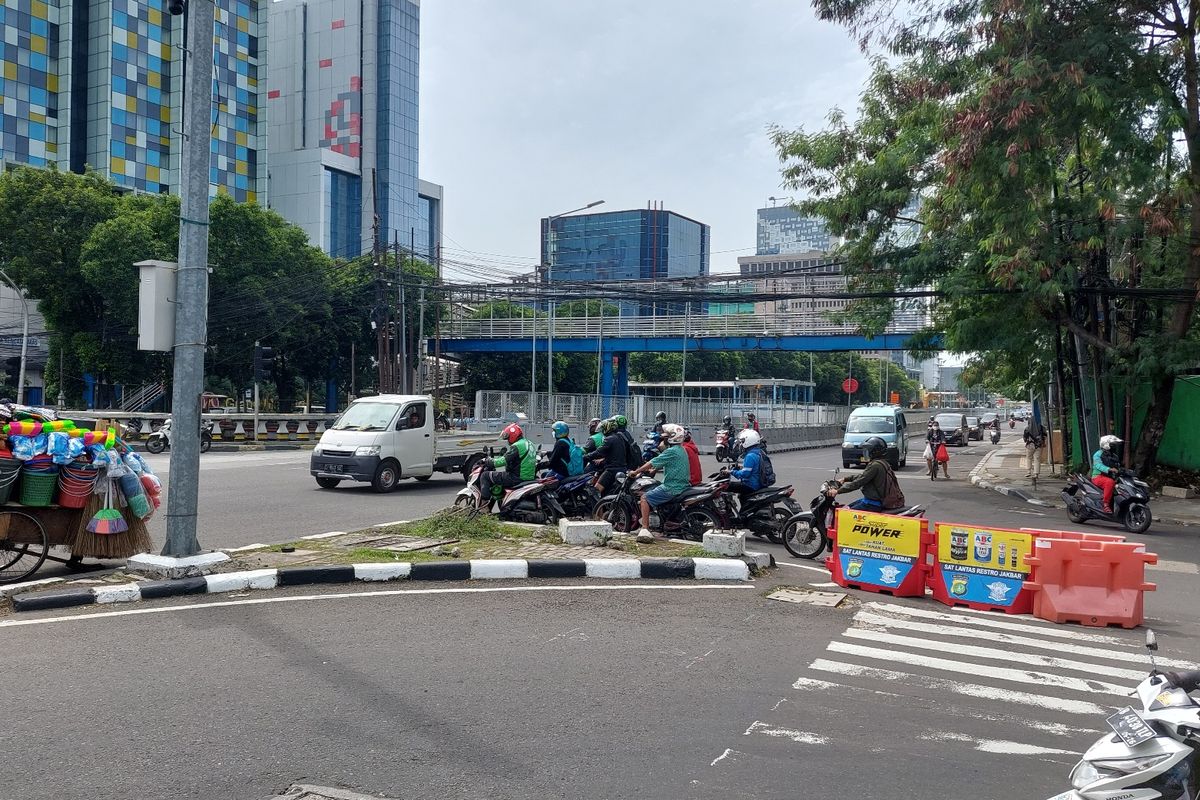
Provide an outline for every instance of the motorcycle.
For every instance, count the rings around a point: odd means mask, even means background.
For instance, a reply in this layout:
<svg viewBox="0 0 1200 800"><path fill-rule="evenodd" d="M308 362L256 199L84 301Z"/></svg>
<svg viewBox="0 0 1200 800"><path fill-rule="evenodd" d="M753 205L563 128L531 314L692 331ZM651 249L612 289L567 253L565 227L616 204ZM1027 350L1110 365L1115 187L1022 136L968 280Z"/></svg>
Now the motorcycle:
<svg viewBox="0 0 1200 800"><path fill-rule="evenodd" d="M714 455L717 462L720 463L725 461L734 462L735 460L732 456L729 440L730 440L730 431L722 428L715 431L715 450Z"/></svg>
<svg viewBox="0 0 1200 800"><path fill-rule="evenodd" d="M990 438L991 444L995 445L999 443L1000 439L1000 432L998 428L992 428L990 434Z"/></svg>
<svg viewBox="0 0 1200 800"><path fill-rule="evenodd" d="M789 520L802 511L801 505L791 498L794 492L792 485L768 487L749 494L736 493L724 491L717 496L716 504L722 515L723 529L746 529L753 535L778 544L781 540L782 532ZM724 469L709 476L709 481L729 480L729 470Z"/></svg>
<svg viewBox="0 0 1200 800"><path fill-rule="evenodd" d="M513 487L505 489L498 502L498 512L500 520L536 524L555 524L568 514L559 502L553 490L558 481L550 476L520 483ZM454 503L456 509L474 510L479 507L481 477L484 471L486 459L475 466L465 486L457 493Z"/></svg>
<svg viewBox="0 0 1200 800"><path fill-rule="evenodd" d="M1134 690L1140 710L1127 706L1105 720L1113 732L1104 735L1089 748L1069 774L1073 789L1053 796L1050 800L1112 800L1116 798L1135 800L1196 800L1200 795L1200 704L1188 694L1200 687L1200 671L1160 674L1153 661L1158 646L1154 632L1150 629L1145 636L1151 662L1151 672Z"/></svg>
<svg viewBox="0 0 1200 800"><path fill-rule="evenodd" d="M595 488L594 483L596 476L594 472L586 472L580 475L571 477L559 482L554 489L554 494L565 512L565 516L572 519L581 518L590 518L600 498L599 491Z"/></svg>
<svg viewBox="0 0 1200 800"><path fill-rule="evenodd" d="M821 483L818 495L810 502L810 510L798 513L786 522L782 532L783 543L788 552L799 558L814 559L827 549L832 549L830 531L834 526L836 510L844 506L836 500L835 491L843 484L835 478ZM900 509L886 509L880 512L897 516L914 517L924 517L926 509L923 505L917 504Z"/></svg>
<svg viewBox="0 0 1200 800"><path fill-rule="evenodd" d="M1103 492L1087 477L1074 473L1068 475L1068 484L1061 495L1066 504L1068 515L1073 523L1083 523L1092 518L1122 524L1130 533L1141 534L1148 530L1152 522L1152 515L1148 505L1150 499L1148 484L1136 478L1132 472L1123 469L1118 472L1113 498L1112 512L1105 512L1103 508Z"/></svg>
<svg viewBox="0 0 1200 800"><path fill-rule="evenodd" d="M146 446L147 451L153 454L158 454L171 447L172 418L167 418L158 429L147 437ZM206 452L212 447L212 433L214 426L214 422L210 420L202 420L200 434L200 453Z"/></svg>
<svg viewBox="0 0 1200 800"><path fill-rule="evenodd" d="M658 445L661 439L661 434L651 429L646 431L644 438L641 445L642 451L642 457L644 462L649 461L659 454Z"/></svg>
<svg viewBox="0 0 1200 800"><path fill-rule="evenodd" d="M700 484L684 491L666 503L651 511L649 528L667 535L677 535L700 542L705 532L721 529L721 516L711 501L723 491L722 485ZM639 498L646 492L660 485L659 481L649 476L640 476L631 481L626 472L615 475L617 491L602 498L594 510L593 519L611 523L615 531L628 533L637 530L640 523Z"/></svg>

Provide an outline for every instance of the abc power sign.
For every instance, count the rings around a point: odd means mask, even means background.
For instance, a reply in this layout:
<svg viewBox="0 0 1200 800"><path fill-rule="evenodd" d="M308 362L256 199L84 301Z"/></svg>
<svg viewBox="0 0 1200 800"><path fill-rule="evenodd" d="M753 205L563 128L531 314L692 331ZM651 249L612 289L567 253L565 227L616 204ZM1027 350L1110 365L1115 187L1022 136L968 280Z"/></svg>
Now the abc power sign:
<svg viewBox="0 0 1200 800"><path fill-rule="evenodd" d="M837 511L837 543L839 564L846 579L858 583L868 583L884 587L895 587L904 582L920 555L921 547L922 519L901 517L842 508Z"/></svg>

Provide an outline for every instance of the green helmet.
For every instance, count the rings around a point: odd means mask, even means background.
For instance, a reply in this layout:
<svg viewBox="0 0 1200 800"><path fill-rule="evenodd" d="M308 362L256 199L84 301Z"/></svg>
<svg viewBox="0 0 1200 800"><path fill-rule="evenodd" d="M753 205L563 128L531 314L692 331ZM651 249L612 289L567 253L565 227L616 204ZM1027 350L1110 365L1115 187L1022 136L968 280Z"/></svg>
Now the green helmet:
<svg viewBox="0 0 1200 800"><path fill-rule="evenodd" d="M600 431L605 435L613 434L618 428L617 422L614 418L610 418L603 421L600 426Z"/></svg>
<svg viewBox="0 0 1200 800"><path fill-rule="evenodd" d="M628 420L625 415L619 414L612 418L618 428L622 429L626 428L628 424Z"/></svg>

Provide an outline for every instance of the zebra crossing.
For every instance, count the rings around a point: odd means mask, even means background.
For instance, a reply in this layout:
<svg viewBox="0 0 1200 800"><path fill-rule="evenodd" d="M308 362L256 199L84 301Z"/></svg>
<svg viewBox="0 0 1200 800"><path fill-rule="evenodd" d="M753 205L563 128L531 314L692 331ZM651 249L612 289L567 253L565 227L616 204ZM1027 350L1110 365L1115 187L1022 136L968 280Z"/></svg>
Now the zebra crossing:
<svg viewBox="0 0 1200 800"><path fill-rule="evenodd" d="M896 603L866 602L853 616L850 623L800 675L792 688L821 697L876 696L889 707L922 719L917 737L995 754L1037 754L1069 760L1100 733L1106 716L1129 703L1132 690L1150 669L1141 631L1091 630L1054 625L1027 617L1010 617L966 610L916 607ZM1187 663L1159 657L1159 668L1192 668Z"/></svg>

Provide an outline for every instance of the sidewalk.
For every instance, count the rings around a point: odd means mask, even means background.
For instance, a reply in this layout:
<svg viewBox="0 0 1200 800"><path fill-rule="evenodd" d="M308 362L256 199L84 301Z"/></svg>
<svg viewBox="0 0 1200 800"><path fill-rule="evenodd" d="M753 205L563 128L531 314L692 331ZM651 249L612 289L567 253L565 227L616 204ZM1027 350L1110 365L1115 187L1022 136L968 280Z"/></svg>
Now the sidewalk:
<svg viewBox="0 0 1200 800"><path fill-rule="evenodd" d="M985 455L971 472L969 478L972 485L1018 498L1035 505L1052 508L1065 508L1060 494L1066 482L1063 467L1056 464L1052 472L1050 466L1043 464L1036 488L1032 479L1027 477L1024 464L1025 448L1019 440L1002 446ZM1200 499L1186 500L1156 495L1152 497L1151 508L1155 520L1170 524L1200 525Z"/></svg>

